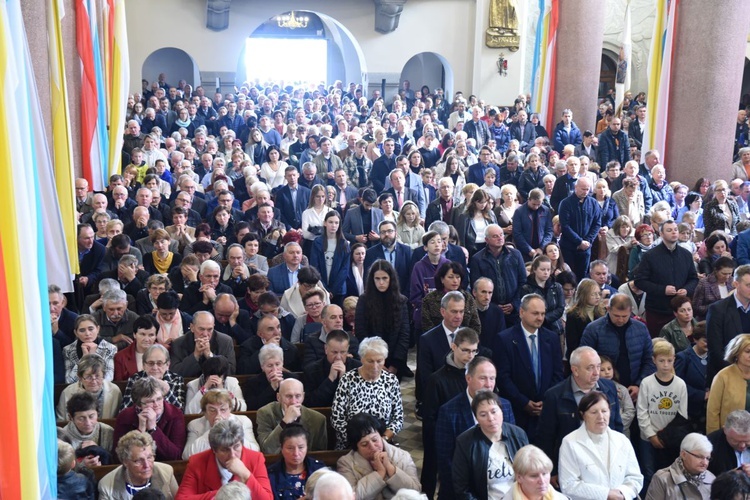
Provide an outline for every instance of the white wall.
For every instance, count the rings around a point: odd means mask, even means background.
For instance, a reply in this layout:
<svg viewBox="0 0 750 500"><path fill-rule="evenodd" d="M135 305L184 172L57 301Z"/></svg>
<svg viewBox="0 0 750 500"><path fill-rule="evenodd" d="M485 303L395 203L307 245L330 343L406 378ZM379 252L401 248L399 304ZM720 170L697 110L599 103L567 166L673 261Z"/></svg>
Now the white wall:
<svg viewBox="0 0 750 500"><path fill-rule="evenodd" d="M170 85L176 86L181 78L194 87L200 83L200 72L189 55L181 49L172 47L170 48L161 48L149 55L138 73L141 77L137 79L133 78L133 85L140 84L140 78L147 79L150 83L157 80L158 76L161 72L165 72L168 78L167 81Z"/></svg>
<svg viewBox="0 0 750 500"><path fill-rule="evenodd" d="M178 46L191 55L202 72L235 73L245 38L260 24L272 16L288 10L309 10L327 15L338 21L355 36L361 48L369 75L384 74L395 75L394 85L398 85L398 76L406 63L414 54L433 51L442 55L451 65L455 75L455 88L470 92L483 93L484 89L471 88L474 36L474 1L470 0L409 0L405 5L398 29L393 33L382 35L374 31L374 3L370 0L322 0L263 2L231 2L229 29L217 33L206 28L206 0L129 0L126 3L131 64L131 74L138 75L146 57L158 48ZM140 90L140 82L134 78L131 87L133 91ZM377 85L379 80L370 78L370 83ZM425 28L425 19L429 20L429 29Z"/></svg>
<svg viewBox="0 0 750 500"><path fill-rule="evenodd" d="M409 80L412 91L418 91L422 85L427 85L431 91L438 87L443 87L442 79L443 73L443 65L439 58L433 53L422 53L411 58L404 67L401 74L400 81Z"/></svg>

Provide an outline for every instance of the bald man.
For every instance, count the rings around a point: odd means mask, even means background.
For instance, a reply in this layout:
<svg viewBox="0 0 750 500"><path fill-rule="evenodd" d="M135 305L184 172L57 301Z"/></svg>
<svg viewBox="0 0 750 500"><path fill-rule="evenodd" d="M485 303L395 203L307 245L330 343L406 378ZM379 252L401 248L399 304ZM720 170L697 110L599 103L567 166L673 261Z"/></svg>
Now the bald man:
<svg viewBox="0 0 750 500"><path fill-rule="evenodd" d="M576 277L580 279L587 275L591 253L591 247L598 234L601 224L600 207L595 198L588 195L592 187L589 178L581 177L575 183L574 193L564 199L559 205L559 219L562 230L560 245L565 262L570 266Z"/></svg>
<svg viewBox="0 0 750 500"><path fill-rule="evenodd" d="M328 449L328 439L325 416L318 412L303 406L305 392L301 381L289 377L280 383L276 401L263 406L257 413L257 433L262 452L266 454L278 454L281 450L279 436L281 432L287 425L300 424L309 431L311 439L308 445L308 451L322 451Z"/></svg>

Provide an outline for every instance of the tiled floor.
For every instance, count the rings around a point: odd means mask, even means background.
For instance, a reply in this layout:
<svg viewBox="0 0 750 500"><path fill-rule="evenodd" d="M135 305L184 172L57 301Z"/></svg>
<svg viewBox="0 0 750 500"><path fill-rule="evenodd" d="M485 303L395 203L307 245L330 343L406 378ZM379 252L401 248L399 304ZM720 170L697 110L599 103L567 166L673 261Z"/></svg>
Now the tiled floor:
<svg viewBox="0 0 750 500"><path fill-rule="evenodd" d="M410 452L415 463L420 472L423 460L422 431L422 422L415 417L415 378L403 378L401 384L402 398L404 409L404 425L402 430L397 436L397 440L401 448ZM410 368L416 372L416 348L410 351L408 362Z"/></svg>

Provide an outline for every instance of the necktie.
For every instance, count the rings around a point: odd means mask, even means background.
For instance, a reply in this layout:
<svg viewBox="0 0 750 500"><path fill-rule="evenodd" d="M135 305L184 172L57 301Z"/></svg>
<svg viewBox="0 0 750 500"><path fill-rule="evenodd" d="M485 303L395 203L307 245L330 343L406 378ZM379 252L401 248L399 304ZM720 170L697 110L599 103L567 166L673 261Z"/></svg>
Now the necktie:
<svg viewBox="0 0 750 500"><path fill-rule="evenodd" d="M330 157L326 160L327 162L327 166L328 172L332 172L333 171L332 166L332 161Z"/></svg>
<svg viewBox="0 0 750 500"><path fill-rule="evenodd" d="M398 206L399 210L400 210L403 204L403 193L402 191L398 191L397 194L397 198Z"/></svg>
<svg viewBox="0 0 750 500"><path fill-rule="evenodd" d="M538 391L540 386L540 369L539 362L538 349L536 343L536 336L537 335L533 334L528 337L531 341L531 356L532 366L534 373L535 380Z"/></svg>
<svg viewBox="0 0 750 500"><path fill-rule="evenodd" d="M450 336L450 343L453 344L455 340L455 333L450 333L449 338Z"/></svg>

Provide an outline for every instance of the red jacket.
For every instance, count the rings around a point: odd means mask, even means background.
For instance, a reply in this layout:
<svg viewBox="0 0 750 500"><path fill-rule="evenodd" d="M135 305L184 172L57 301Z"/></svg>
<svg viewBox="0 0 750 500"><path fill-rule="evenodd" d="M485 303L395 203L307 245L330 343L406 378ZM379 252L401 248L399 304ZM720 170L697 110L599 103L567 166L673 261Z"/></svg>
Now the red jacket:
<svg viewBox="0 0 750 500"><path fill-rule="evenodd" d="M216 493L222 486L222 482L213 450L208 450L191 456L186 470L177 493L175 500L208 500L213 499ZM250 491L252 500L273 500L274 497L266 469L264 455L243 447L241 460L252 473L246 484ZM231 480L237 480L236 476Z"/></svg>
<svg viewBox="0 0 750 500"><path fill-rule="evenodd" d="M136 358L135 341L127 347L119 351L114 358L114 381L126 381L133 375L138 372Z"/></svg>

